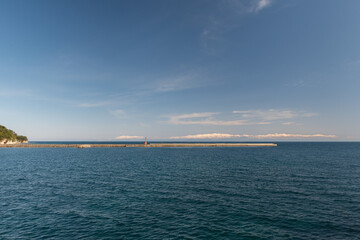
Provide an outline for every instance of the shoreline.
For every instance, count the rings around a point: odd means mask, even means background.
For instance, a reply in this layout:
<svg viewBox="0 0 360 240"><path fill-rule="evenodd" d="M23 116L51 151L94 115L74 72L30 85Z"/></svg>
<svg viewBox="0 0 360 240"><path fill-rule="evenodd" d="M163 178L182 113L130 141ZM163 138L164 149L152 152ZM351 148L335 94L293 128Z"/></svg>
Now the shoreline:
<svg viewBox="0 0 360 240"><path fill-rule="evenodd" d="M0 148L103 148L124 147L164 147L168 148L177 147L274 147L278 145L274 143L154 143L152 144L95 144L22 144L0 145Z"/></svg>

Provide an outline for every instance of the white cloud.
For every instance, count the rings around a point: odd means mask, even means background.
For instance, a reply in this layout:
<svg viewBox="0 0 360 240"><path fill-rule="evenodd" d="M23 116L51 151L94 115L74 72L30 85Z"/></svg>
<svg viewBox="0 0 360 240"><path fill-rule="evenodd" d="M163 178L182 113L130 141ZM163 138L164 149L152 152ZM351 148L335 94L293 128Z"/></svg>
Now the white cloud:
<svg viewBox="0 0 360 240"><path fill-rule="evenodd" d="M270 0L256 0L256 1L252 9L250 10L253 12L258 12L267 7L270 6L270 5L272 1Z"/></svg>
<svg viewBox="0 0 360 240"><path fill-rule="evenodd" d="M268 110L255 110L237 111L233 111L234 114L241 114L241 117L247 119L261 119L265 121L277 120L286 119L291 119L301 117L310 117L315 116L318 114L304 111L282 110L280 109L270 109Z"/></svg>
<svg viewBox="0 0 360 240"><path fill-rule="evenodd" d="M133 136L124 135L116 137L117 140L131 140L140 139L144 139L144 137L142 136Z"/></svg>
<svg viewBox="0 0 360 240"><path fill-rule="evenodd" d="M240 135L227 134L215 133L212 133L208 134L200 134L192 135L182 136L170 137L170 139L221 139L238 138L242 136Z"/></svg>
<svg viewBox="0 0 360 240"><path fill-rule="evenodd" d="M286 125L292 125L296 123L292 122L284 122L281 124Z"/></svg>
<svg viewBox="0 0 360 240"><path fill-rule="evenodd" d="M260 139L290 139L309 138L334 138L337 136L335 135L313 134L297 134L277 133L260 135L240 134L215 133L210 133L208 134L200 134L181 136L170 137L170 139L222 139L239 138Z"/></svg>
<svg viewBox="0 0 360 240"><path fill-rule="evenodd" d="M263 139L271 139L288 138L334 138L337 136L335 135L314 134L293 134L279 133L275 133L273 134L255 135L244 135L242 136L247 136L248 138Z"/></svg>
<svg viewBox="0 0 360 240"><path fill-rule="evenodd" d="M219 114L220 113L212 112L205 112L203 113L197 113L178 115L174 115L169 117L168 123L172 124L181 125L193 125L197 124L200 125L216 125L221 126L219 125L226 126L247 125L255 125L270 124L270 122L266 122L262 121L258 122L251 122L246 119L234 120L218 120L214 119L214 116Z"/></svg>
<svg viewBox="0 0 360 240"><path fill-rule="evenodd" d="M273 0L226 0L226 2L231 9L230 11L235 11L237 14L242 15L248 13L256 13L264 9L265 8L270 6L273 2Z"/></svg>

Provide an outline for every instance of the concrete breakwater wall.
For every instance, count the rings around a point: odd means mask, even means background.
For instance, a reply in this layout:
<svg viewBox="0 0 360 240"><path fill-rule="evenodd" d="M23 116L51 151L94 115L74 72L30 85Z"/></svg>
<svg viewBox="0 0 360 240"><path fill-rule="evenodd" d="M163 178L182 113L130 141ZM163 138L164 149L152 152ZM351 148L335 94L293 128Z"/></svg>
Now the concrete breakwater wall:
<svg viewBox="0 0 360 240"><path fill-rule="evenodd" d="M148 145L142 144L24 144L0 145L0 148L94 148L99 147L103 148L122 147L272 147L277 146L277 144L271 143L154 143L152 144L146 144Z"/></svg>

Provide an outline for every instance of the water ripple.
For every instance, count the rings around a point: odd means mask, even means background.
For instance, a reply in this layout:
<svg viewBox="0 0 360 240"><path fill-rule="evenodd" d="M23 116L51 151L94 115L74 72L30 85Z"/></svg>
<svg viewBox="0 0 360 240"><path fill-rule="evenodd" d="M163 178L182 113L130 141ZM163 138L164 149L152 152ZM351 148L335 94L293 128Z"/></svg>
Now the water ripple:
<svg viewBox="0 0 360 240"><path fill-rule="evenodd" d="M275 148L238 148L124 149L120 148L98 149L0 149L0 239L358 239L360 232L360 143L281 143Z"/></svg>

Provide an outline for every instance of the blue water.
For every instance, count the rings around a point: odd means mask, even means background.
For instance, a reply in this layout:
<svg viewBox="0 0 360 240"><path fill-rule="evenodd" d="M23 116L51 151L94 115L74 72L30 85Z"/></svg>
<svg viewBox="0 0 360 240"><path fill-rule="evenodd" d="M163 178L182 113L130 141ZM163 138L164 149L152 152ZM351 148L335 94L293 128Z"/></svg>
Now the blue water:
<svg viewBox="0 0 360 240"><path fill-rule="evenodd" d="M0 239L360 239L360 143L279 143L279 147L249 148L92 148L86 149L64 148L22 148L0 149Z"/></svg>

